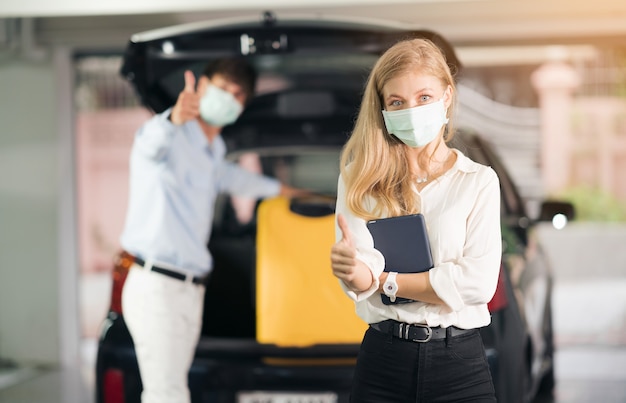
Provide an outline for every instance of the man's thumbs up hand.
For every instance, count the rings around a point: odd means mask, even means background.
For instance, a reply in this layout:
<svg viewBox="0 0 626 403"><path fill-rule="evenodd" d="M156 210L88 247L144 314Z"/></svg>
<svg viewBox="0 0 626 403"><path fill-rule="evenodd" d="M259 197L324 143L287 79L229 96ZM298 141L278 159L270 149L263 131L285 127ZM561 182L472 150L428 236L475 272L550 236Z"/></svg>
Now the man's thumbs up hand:
<svg viewBox="0 0 626 403"><path fill-rule="evenodd" d="M194 75L192 71L188 70L184 72L184 80L185 84L184 89L183 91L191 93L195 93L196 91L195 86L196 80Z"/></svg>
<svg viewBox="0 0 626 403"><path fill-rule="evenodd" d="M184 72L184 80L185 84L183 89L180 93L171 113L170 119L175 125L180 125L190 120L196 119L199 115L200 98L196 92L196 80L192 71L188 70Z"/></svg>

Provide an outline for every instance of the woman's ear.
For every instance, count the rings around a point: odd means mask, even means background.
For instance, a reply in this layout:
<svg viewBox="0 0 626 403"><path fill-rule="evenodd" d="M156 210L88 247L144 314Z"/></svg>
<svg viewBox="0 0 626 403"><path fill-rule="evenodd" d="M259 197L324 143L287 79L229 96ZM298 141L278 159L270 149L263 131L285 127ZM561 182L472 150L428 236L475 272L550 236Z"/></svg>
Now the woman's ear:
<svg viewBox="0 0 626 403"><path fill-rule="evenodd" d="M446 110L449 108L452 102L453 96L452 98L452 93L453 91L451 86L449 85L448 85L444 93L444 103Z"/></svg>

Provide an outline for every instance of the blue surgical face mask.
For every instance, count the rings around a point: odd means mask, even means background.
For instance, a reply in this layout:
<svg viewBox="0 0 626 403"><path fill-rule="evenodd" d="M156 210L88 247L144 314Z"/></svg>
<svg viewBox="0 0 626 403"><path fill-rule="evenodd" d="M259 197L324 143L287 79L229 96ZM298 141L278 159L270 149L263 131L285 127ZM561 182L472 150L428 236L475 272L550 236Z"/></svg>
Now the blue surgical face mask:
<svg viewBox="0 0 626 403"><path fill-rule="evenodd" d="M387 131L395 136L407 145L411 147L422 147L433 141L439 133L443 125L449 121L446 115L446 110L443 99L429 104L407 109L392 111L382 111L385 124Z"/></svg>
<svg viewBox="0 0 626 403"><path fill-rule="evenodd" d="M234 123L242 112L243 107L230 92L224 90L216 86L209 84L204 95L200 101L200 114L203 120L212 126L221 127Z"/></svg>

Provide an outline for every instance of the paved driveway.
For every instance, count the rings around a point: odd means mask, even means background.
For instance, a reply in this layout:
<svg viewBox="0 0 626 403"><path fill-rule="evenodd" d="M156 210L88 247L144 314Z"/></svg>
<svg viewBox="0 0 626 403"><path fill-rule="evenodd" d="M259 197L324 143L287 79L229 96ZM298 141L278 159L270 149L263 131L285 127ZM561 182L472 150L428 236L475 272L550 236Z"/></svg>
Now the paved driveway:
<svg viewBox="0 0 626 403"><path fill-rule="evenodd" d="M555 285L553 301L555 335L556 339L555 372L557 383L554 398L539 398L536 403L626 403L626 224L605 224L577 223L564 231L557 231L550 228L542 228L539 233L555 270Z"/></svg>

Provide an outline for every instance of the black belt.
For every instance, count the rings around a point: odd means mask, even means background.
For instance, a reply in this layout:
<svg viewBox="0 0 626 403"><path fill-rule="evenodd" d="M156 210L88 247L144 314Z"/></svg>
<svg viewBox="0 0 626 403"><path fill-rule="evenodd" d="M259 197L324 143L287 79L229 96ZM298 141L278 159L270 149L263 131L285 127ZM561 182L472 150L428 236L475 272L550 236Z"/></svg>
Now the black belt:
<svg viewBox="0 0 626 403"><path fill-rule="evenodd" d="M168 269L156 265L152 265L150 270L164 275L173 278L183 281L187 280L188 276L186 274ZM204 284L208 276L194 276L190 279L193 284ZM143 268L145 268L145 262L142 258L135 257L134 262Z"/></svg>
<svg viewBox="0 0 626 403"><path fill-rule="evenodd" d="M448 328L434 327L430 327L426 325L414 324L413 325L399 322L392 320L387 320L369 325L372 328L383 333L389 334L389 333L398 338L415 342L427 342L431 340L444 339L447 337L447 333L449 332L450 338L474 331L476 329L463 329L452 326Z"/></svg>

